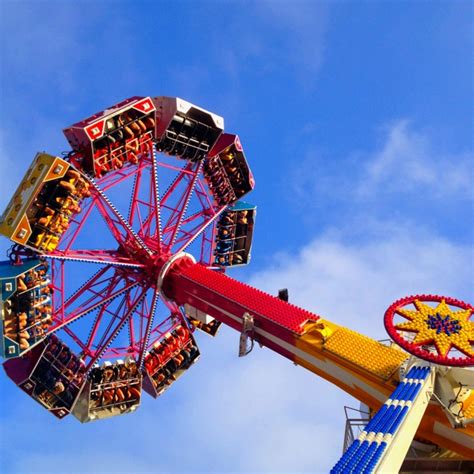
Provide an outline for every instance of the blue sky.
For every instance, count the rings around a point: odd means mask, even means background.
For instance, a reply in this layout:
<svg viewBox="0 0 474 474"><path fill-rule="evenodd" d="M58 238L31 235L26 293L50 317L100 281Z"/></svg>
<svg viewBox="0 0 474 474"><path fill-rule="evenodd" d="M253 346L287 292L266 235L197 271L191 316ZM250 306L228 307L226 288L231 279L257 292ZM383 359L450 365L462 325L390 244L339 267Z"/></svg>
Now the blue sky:
<svg viewBox="0 0 474 474"><path fill-rule="evenodd" d="M59 153L68 148L61 128L132 95L176 95L224 116L227 131L239 133L258 186L247 200L259 206L251 265L230 274L275 294L280 287L288 287L292 301L330 319L380 339L385 337L382 314L394 299L413 293L440 293L473 302L473 76L472 2L465 1L405 2L203 1L155 2L87 1L0 1L1 51L0 202L2 209L37 151ZM200 337L202 360L161 399L144 398L142 407L133 415L83 426L71 417L59 423L2 376L0 383L1 398L0 460L6 472L272 472L325 472L336 462L343 444L343 406L358 404L336 388L266 350L255 349L248 358L237 360L238 334L224 329L215 341ZM3 238L0 247L3 253L10 244Z"/></svg>

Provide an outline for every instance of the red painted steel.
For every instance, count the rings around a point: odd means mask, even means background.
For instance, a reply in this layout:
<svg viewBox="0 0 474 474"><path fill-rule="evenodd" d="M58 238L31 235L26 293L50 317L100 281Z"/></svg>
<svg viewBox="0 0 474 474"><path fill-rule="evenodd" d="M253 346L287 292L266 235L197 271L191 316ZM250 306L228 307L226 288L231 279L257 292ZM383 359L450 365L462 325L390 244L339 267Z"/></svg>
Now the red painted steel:
<svg viewBox="0 0 474 474"><path fill-rule="evenodd" d="M162 254L166 258L177 250L182 251L196 239L201 239L201 262L212 262L212 244L215 228L214 222L225 207L217 208L202 183L199 164L187 162L181 167L172 165L158 157L150 146L137 165L128 165L108 173L91 183L92 196L83 207L82 212L72 218L70 226L61 240L57 249L46 256L51 259L53 272L54 304L53 323L47 334L62 330L79 346L85 359L93 357L100 352L106 357L133 355L142 360L147 347L148 339L153 340L157 336L154 326L159 326L160 321L154 321L153 301L159 301L172 312L180 312L175 302L160 299L159 295L151 296L153 302L145 301L129 314L127 324L129 336L129 346L107 347L100 340L102 320L113 316L109 308L114 300L119 304L124 304L130 291L138 285L153 294L156 281L153 276L159 270L153 269ZM75 245L94 209L101 216L117 243L117 249L77 249ZM109 200L104 192L130 179L134 179L128 215L122 216ZM104 265L100 271L71 294L71 276L68 272L68 262ZM94 311L89 337L80 336L70 324ZM175 173L175 178L160 198L158 187L160 169ZM186 215L186 208L192 196L202 209L191 215ZM79 152L71 154L71 162L80 162ZM163 227L161 221L163 210L167 211L167 221ZM120 274L113 273L114 268L120 269Z"/></svg>
<svg viewBox="0 0 474 474"><path fill-rule="evenodd" d="M279 337L288 342L293 342L294 335L302 333L304 324L309 320L316 321L319 316L257 289L233 279L224 274L208 269L201 265L182 262L178 262L175 268L172 268L163 285L163 290L168 297L174 299L179 305L187 303L240 331L241 327L241 319L244 313L248 312L254 317L255 323L261 329ZM238 320L226 314L237 316Z"/></svg>
<svg viewBox="0 0 474 474"><path fill-rule="evenodd" d="M214 265L218 222L228 207L203 171L210 151L222 133L223 119L180 100L176 102L181 108L169 116L170 133L157 136L154 124L161 126L160 115L149 98L133 97L73 125L64 131L73 149L64 157L89 185L90 195L72 212L64 205L54 207L54 212L63 217L67 224L54 250L44 250L41 256L49 263L48 289L40 305L49 305L47 310L41 309L50 319L43 324L41 336L54 340L56 334L74 355L89 369L100 359L133 357L141 370L147 351L179 325L186 325L185 313L179 302L164 297L158 280L164 265L181 252L193 252L200 263L209 268ZM242 304L238 307L224 291L220 296L224 308L247 310L255 314L260 310L269 317L261 321L262 327L268 326L273 331L295 329L307 319L315 316L298 309L293 317L285 319L278 301L266 312L259 306ZM12 252L12 262L33 257L23 247L17 246ZM243 150L236 135L226 135L230 143L243 157ZM30 341L24 352L34 354L41 343L27 336ZM188 118L182 105L190 106ZM203 298L210 290L202 288ZM236 282L238 292L244 287Z"/></svg>

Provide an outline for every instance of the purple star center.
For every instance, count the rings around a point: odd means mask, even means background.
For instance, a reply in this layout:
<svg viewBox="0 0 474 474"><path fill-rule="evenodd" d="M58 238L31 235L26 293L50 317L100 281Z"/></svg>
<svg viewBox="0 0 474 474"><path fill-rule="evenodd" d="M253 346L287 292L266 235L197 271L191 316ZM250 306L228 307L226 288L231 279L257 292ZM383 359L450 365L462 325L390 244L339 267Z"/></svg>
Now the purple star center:
<svg viewBox="0 0 474 474"><path fill-rule="evenodd" d="M462 328L458 320L454 319L449 315L444 317L438 313L435 315L429 315L426 321L427 324L430 329L436 329L437 334L444 333L449 336L452 334L459 333Z"/></svg>

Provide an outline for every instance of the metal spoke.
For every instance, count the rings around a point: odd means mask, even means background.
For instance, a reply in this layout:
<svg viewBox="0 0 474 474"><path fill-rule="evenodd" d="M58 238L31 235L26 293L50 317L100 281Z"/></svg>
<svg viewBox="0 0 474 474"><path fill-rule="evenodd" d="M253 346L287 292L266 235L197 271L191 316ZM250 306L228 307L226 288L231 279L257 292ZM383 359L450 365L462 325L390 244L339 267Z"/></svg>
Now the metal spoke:
<svg viewBox="0 0 474 474"><path fill-rule="evenodd" d="M138 360L138 366L141 371L144 361L145 354L147 347L155 315L157 308L158 301L160 296L158 291L154 291L150 310L148 316L145 332L141 340L141 345Z"/></svg>
<svg viewBox="0 0 474 474"><path fill-rule="evenodd" d="M222 206L210 219L194 228L187 233L190 237L186 240L186 238L180 239L179 243L184 240L183 245L175 253L179 253L183 251L205 231L210 225L214 223L221 214L226 208L226 206Z"/></svg>
<svg viewBox="0 0 474 474"><path fill-rule="evenodd" d="M98 196L97 203L97 208L104 219L112 234L117 241L119 245L125 246L133 244L139 248L143 249L146 253L151 254L151 250L146 245L143 241L135 232L130 225L110 201L104 193L98 186L92 178L89 178Z"/></svg>
<svg viewBox="0 0 474 474"><path fill-rule="evenodd" d="M137 268L142 268L144 265L133 260L130 257L122 255L114 250L69 250L67 251L55 250L44 256L47 258L52 258L67 261L76 261L90 263L107 264L113 266L121 266Z"/></svg>
<svg viewBox="0 0 474 474"><path fill-rule="evenodd" d="M169 251L172 247L174 243L181 225L196 183L198 176L200 170L202 165L200 163L196 169L194 175L190 181L184 194L181 198L177 207L175 208L173 213L168 222L168 226L171 221L174 225L170 238L166 248Z"/></svg>
<svg viewBox="0 0 474 474"><path fill-rule="evenodd" d="M93 295L86 301L77 308L69 312L67 316L64 316L60 319L53 317L57 324L53 324L49 331L51 333L56 331L73 322L91 312L135 287L140 284L136 282L129 282L124 286L125 287L115 291L107 297L104 297L101 291L94 291L89 288L86 290Z"/></svg>
<svg viewBox="0 0 474 474"><path fill-rule="evenodd" d="M87 365L86 370L90 370L93 365L103 354L121 330L127 321L132 315L135 310L142 300L146 295L147 289L140 288L141 291L137 291L134 297L130 298L130 291L125 295L123 307L125 311L123 315L116 313L110 323L107 329L104 333L99 344L98 344L94 355Z"/></svg>

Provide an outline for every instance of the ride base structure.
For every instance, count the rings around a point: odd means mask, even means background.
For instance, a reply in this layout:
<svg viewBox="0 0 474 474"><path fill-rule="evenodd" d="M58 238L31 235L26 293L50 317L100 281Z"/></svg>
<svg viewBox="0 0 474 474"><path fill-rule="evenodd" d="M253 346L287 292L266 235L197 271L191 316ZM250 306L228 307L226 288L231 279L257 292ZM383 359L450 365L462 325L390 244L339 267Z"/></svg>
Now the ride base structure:
<svg viewBox="0 0 474 474"><path fill-rule="evenodd" d="M195 335L199 331L215 338L222 323L240 332L239 356L248 355L255 342L310 370L358 399L367 409L367 425L353 438L331 472L393 472L406 467L408 452L422 452L419 469L431 462L456 461L460 471L470 468L474 455L474 338L473 305L447 297L420 295L401 299L388 308L384 321L392 342L384 344L289 303L284 290L277 298L227 276L227 268L249 264L257 208L241 200L256 186L238 135L224 132L224 118L181 99L168 97L132 97L63 130L72 150L60 157L38 152L0 219L0 232L14 242L7 261L0 263L1 352L7 377L58 419L72 414L83 423L133 412L139 407L143 392L157 399L198 361L200 354Z"/></svg>

